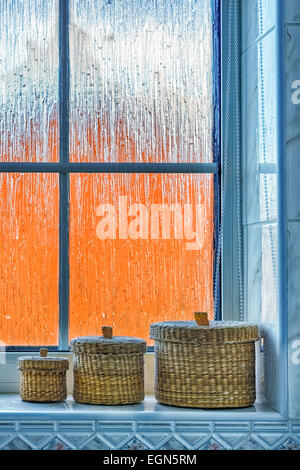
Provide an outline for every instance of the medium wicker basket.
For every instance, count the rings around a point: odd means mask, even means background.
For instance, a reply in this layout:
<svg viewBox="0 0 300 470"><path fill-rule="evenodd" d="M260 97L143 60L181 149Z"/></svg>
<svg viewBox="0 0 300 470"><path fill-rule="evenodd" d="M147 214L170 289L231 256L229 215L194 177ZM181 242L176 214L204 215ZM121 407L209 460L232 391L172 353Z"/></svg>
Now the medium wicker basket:
<svg viewBox="0 0 300 470"><path fill-rule="evenodd" d="M144 355L146 348L146 341L138 338L124 337L113 337L111 327L102 327L103 336L97 337L85 337L77 338L71 341L71 348L75 354L73 365L74 378L73 395L76 402L83 403L113 405L135 403L141 402L144 398Z"/></svg>
<svg viewBox="0 0 300 470"><path fill-rule="evenodd" d="M253 405L256 397L255 382L255 342L259 337L258 325L239 322L208 322L207 316L200 313L195 315L197 322L162 322L151 325L150 337L155 340L155 397L161 403L177 406L201 408L226 408L247 407Z"/></svg>
<svg viewBox="0 0 300 470"><path fill-rule="evenodd" d="M22 400L33 402L56 402L63 401L67 398L66 372L69 367L69 362L67 358L53 357L48 357L48 350L43 348L40 351L40 356L26 356L18 358L18 368L21 372L21 378L20 395Z"/></svg>

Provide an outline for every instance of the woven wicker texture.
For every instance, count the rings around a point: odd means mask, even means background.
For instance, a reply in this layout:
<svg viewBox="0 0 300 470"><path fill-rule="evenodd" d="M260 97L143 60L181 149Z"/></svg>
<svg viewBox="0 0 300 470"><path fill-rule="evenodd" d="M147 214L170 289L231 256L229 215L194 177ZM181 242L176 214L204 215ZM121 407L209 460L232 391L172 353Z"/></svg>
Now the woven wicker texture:
<svg viewBox="0 0 300 470"><path fill-rule="evenodd" d="M209 326L200 326L195 322L162 322L151 325L150 332L150 337L155 340L155 395L157 400L162 403L177 406L201 408L231 408L252 406L255 400L255 342L259 337L258 325L236 322L209 322Z"/></svg>
<svg viewBox="0 0 300 470"><path fill-rule="evenodd" d="M138 403L144 399L144 353L146 349L146 341L137 338L121 337L112 337L112 329L109 327L103 327L103 336L93 337L85 337L77 338L71 341L71 348L75 354L73 363L74 381L73 394L75 401L82 403L101 404L113 405L120 404Z"/></svg>
<svg viewBox="0 0 300 470"><path fill-rule="evenodd" d="M21 376L20 395L22 400L33 402L54 402L63 401L67 398L66 376L66 372L69 367L69 361L65 358L47 357L47 349L40 349L40 357L36 356L26 356L18 358L18 368L21 372Z"/></svg>

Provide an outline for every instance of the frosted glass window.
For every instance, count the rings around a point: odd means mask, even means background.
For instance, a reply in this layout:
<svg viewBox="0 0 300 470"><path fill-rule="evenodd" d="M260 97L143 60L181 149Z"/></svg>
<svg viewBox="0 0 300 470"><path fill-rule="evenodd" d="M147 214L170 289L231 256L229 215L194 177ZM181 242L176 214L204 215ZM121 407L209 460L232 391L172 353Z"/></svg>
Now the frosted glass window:
<svg viewBox="0 0 300 470"><path fill-rule="evenodd" d="M149 327L152 322L170 319L177 320L193 319L193 311L208 311L211 319L213 315L213 245L214 223L213 175L128 174L82 174L70 175L70 337L101 334L101 325L106 324L114 326L116 334L142 337L149 340Z"/></svg>
<svg viewBox="0 0 300 470"><path fill-rule="evenodd" d="M0 174L0 199L6 203L0 204L0 340L8 345L58 345L58 206L59 193L58 174L15 174Z"/></svg>
<svg viewBox="0 0 300 470"><path fill-rule="evenodd" d="M58 0L0 0L0 161L41 162L53 162L58 160Z"/></svg>
<svg viewBox="0 0 300 470"><path fill-rule="evenodd" d="M3 202L0 212L0 340L11 347L48 345L67 350L70 337L100 333L103 323L111 324L119 335L136 335L149 340L149 327L152 322L162 320L191 319L195 310L205 310L213 318L213 291L216 206L215 189L219 180L217 146L218 122L216 96L217 79L216 34L217 3L207 0L0 0L0 197ZM149 170L148 166L121 165L125 163L167 163L152 173L134 173ZM181 163L191 163L191 174L181 173Z"/></svg>
<svg viewBox="0 0 300 470"><path fill-rule="evenodd" d="M211 0L119 0L115 1L93 0L70 0L70 52L71 74L70 115L70 159L75 162L86 161L109 162L209 162L213 161L212 148L213 115L212 34Z"/></svg>

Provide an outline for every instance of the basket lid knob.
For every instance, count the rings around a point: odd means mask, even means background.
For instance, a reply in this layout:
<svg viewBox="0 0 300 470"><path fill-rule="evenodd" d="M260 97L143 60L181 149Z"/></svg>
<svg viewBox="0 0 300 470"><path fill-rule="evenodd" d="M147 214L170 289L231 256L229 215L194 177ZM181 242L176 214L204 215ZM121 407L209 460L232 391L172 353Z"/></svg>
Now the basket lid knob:
<svg viewBox="0 0 300 470"><path fill-rule="evenodd" d="M41 348L40 351L40 357L47 357L48 355L48 349L46 348Z"/></svg>
<svg viewBox="0 0 300 470"><path fill-rule="evenodd" d="M102 329L103 337L106 339L112 339L113 335L113 331L112 327L108 326L103 326Z"/></svg>
<svg viewBox="0 0 300 470"><path fill-rule="evenodd" d="M194 316L198 326L209 326L208 313L206 312L194 312Z"/></svg>

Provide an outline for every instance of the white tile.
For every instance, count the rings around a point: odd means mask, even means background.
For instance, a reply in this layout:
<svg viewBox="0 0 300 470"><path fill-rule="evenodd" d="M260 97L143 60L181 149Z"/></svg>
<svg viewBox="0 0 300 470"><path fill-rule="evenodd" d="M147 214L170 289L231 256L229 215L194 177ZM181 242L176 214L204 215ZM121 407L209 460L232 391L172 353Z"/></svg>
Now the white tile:
<svg viewBox="0 0 300 470"><path fill-rule="evenodd" d="M276 238L277 224L258 224L244 227L244 242L245 258L246 262L245 267L245 276L247 317L247 321L260 322L261 326L261 333L264 338L265 349L264 356L264 385L260 381L259 390L262 395L264 391L267 400L275 409L278 405L278 389L277 385L278 375L278 334L277 321L278 317L277 302L277 247Z"/></svg>
<svg viewBox="0 0 300 470"><path fill-rule="evenodd" d="M286 135L287 143L300 138L300 104L296 104L293 98L296 89L292 87L292 86L296 80L300 80L300 50L299 46L300 36L300 25L287 26L286 35L286 75L287 97L286 105L287 107Z"/></svg>
<svg viewBox="0 0 300 470"><path fill-rule="evenodd" d="M285 9L286 21L287 23L296 22L300 22L300 4L299 0L285 0Z"/></svg>
<svg viewBox="0 0 300 470"><path fill-rule="evenodd" d="M258 0L243 0L241 3L241 17L242 47L242 51L245 51L250 45L254 43L258 36Z"/></svg>
<svg viewBox="0 0 300 470"><path fill-rule="evenodd" d="M299 185L300 177L300 135L298 140L292 141L287 145L286 152L287 183L287 217L290 219L300 219L300 183Z"/></svg>
<svg viewBox="0 0 300 470"><path fill-rule="evenodd" d="M274 70L276 65L276 55L275 32L271 31L257 46L258 54L258 77L259 127L259 147L258 151L259 155L259 161L270 163L276 162L276 140L275 136L276 130L276 79Z"/></svg>
<svg viewBox="0 0 300 470"><path fill-rule="evenodd" d="M244 247L246 256L245 275L245 285L247 304L246 303L247 316L247 320L251 322L256 322L260 321L261 315L261 301L262 279L262 253L261 249L262 245L262 237L261 226L255 226L244 227Z"/></svg>
<svg viewBox="0 0 300 470"><path fill-rule="evenodd" d="M252 223L263 221L274 221L277 217L276 189L277 179L276 174L261 175L261 164L276 164L276 111L274 67L275 63L275 38L273 30L255 47L248 50L242 57L242 169L243 191L243 223Z"/></svg>
<svg viewBox="0 0 300 470"><path fill-rule="evenodd" d="M296 104L292 98L295 91L291 86L296 80L300 80L300 50L299 46L300 38L300 26L290 26L287 28L286 47L286 87L287 85L286 102L287 115L286 122L286 137L287 141L286 154L287 164L287 212L288 218L293 219L300 217L300 187L299 183L300 173L300 104Z"/></svg>
<svg viewBox="0 0 300 470"><path fill-rule="evenodd" d="M244 240L247 262L245 267L247 298L247 317L249 321L258 321L271 324L276 323L277 319L277 234L276 232L277 228L276 224L268 224L266 225L256 225L245 227L244 230L245 235Z"/></svg>
<svg viewBox="0 0 300 470"><path fill-rule="evenodd" d="M241 15L242 21L241 25L242 35L242 51L244 51L256 41L259 36L264 34L272 28L275 24L275 0L241 0ZM261 5L262 19L262 24L260 27L259 20L260 7Z"/></svg>
<svg viewBox="0 0 300 470"><path fill-rule="evenodd" d="M288 367L289 371L289 417L300 419L300 287L300 272L299 268L300 264L300 222L290 222L288 225L288 335L289 357Z"/></svg>
<svg viewBox="0 0 300 470"><path fill-rule="evenodd" d="M257 48L251 48L242 58L242 166L243 198L244 203L243 212L243 219L244 223L259 219L259 196L258 173L257 151L258 147L258 98L257 75L258 71L257 52Z"/></svg>

